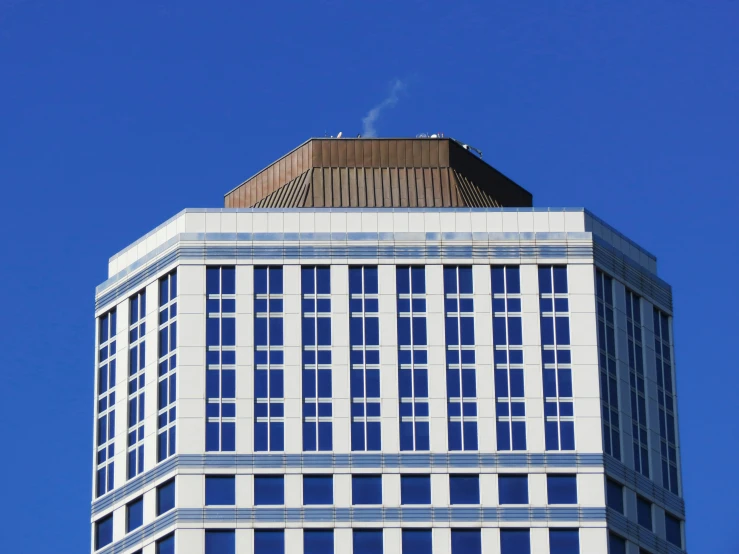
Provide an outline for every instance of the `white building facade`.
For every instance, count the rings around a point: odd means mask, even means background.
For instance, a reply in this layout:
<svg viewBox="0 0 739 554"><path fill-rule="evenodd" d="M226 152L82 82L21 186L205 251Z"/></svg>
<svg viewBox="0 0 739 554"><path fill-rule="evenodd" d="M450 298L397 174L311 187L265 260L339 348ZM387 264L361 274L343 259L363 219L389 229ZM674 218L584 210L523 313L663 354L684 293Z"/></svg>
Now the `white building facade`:
<svg viewBox="0 0 739 554"><path fill-rule="evenodd" d="M96 289L97 345L91 551L103 554L312 554L316 553L553 554L684 553L684 505L681 492L670 287L657 277L655 258L583 209L493 208L305 208L301 209L186 209L111 259L108 279Z"/></svg>

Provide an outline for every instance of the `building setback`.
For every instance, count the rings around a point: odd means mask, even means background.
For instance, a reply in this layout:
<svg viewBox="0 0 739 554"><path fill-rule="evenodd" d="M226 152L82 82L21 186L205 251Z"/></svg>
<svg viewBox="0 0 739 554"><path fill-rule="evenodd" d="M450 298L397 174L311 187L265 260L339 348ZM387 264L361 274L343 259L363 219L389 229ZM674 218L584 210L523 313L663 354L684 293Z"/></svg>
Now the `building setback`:
<svg viewBox="0 0 739 554"><path fill-rule="evenodd" d="M185 209L110 259L109 278L96 289L95 420L91 552L103 554L482 554L676 554L684 552L684 503L682 497L670 286L657 277L656 258L584 209L532 208L532 195L452 139L311 139L226 194L224 209Z"/></svg>

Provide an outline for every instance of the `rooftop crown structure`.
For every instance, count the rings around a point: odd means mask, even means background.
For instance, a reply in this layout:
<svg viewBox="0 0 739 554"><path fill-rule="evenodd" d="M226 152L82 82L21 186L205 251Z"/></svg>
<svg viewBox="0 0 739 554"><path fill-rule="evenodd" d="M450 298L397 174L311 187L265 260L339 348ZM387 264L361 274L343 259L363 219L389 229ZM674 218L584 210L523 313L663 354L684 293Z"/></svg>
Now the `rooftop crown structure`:
<svg viewBox="0 0 739 554"><path fill-rule="evenodd" d="M357 139L311 139L226 194L224 209L186 209L109 259L109 278L96 289L95 418L91 552L99 554L683 554L685 545L670 286L657 276L657 258L584 209L533 208L532 195L452 139Z"/></svg>

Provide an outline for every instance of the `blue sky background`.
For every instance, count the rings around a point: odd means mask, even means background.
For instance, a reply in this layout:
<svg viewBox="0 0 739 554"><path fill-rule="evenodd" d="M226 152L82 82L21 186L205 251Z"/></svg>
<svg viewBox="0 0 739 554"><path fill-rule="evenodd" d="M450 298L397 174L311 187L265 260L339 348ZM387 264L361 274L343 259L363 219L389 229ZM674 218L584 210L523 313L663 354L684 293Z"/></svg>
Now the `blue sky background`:
<svg viewBox="0 0 739 554"><path fill-rule="evenodd" d="M397 79L397 102L380 113L375 123L378 136L406 136L441 131L483 149L485 159L532 192L537 206L584 206L658 256L660 275L673 285L684 487L688 514L688 545L692 553L739 553L736 504L738 494L737 327L739 118L738 1L658 0L502 2L498 1L243 2L40 0L0 0L0 231L2 238L0 333L0 472L3 476L1 552L87 552L91 479L94 287L106 278L108 257L185 207L221 207L223 193L311 136L362 132L362 118L389 95Z"/></svg>

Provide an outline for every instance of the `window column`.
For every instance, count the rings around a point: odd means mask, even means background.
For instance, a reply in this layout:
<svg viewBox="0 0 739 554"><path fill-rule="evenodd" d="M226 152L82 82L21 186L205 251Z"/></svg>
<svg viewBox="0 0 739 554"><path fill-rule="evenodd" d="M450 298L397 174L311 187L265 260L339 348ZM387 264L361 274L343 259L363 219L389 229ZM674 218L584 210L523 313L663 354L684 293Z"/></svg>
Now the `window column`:
<svg viewBox="0 0 739 554"><path fill-rule="evenodd" d="M351 451L377 451L381 450L380 387L380 352L378 276L377 267L354 266L349 268L350 363L351 425Z"/></svg>
<svg viewBox="0 0 739 554"><path fill-rule="evenodd" d="M656 308L653 308L657 386L657 393L659 409L660 444L663 486L675 494L679 494L679 489L677 445L677 432L675 386L671 350L670 323L668 315Z"/></svg>
<svg viewBox="0 0 739 554"><path fill-rule="evenodd" d="M333 450L332 429L333 414L332 399L332 361L331 290L330 267L301 267L302 321L302 358L303 372L302 377L303 395L303 451L329 451Z"/></svg>
<svg viewBox="0 0 739 554"><path fill-rule="evenodd" d="M519 266L498 266L491 269L493 314L493 330L497 434L497 450L527 450L526 434L523 347L520 278Z"/></svg>
<svg viewBox="0 0 739 554"><path fill-rule="evenodd" d="M115 390L116 372L116 331L117 325L116 310L114 309L99 318L98 323L99 330L97 412L98 412L96 440L96 462L97 468L96 491L96 497L101 496L113 489L114 483Z"/></svg>
<svg viewBox="0 0 739 554"><path fill-rule="evenodd" d="M539 266L540 317L541 328L545 430L545 450L575 450L574 429L574 401L573 397L570 341L567 266Z"/></svg>
<svg viewBox="0 0 739 554"><path fill-rule="evenodd" d="M626 323L628 343L628 357L630 390L634 463L634 470L646 476L650 477L649 462L648 429L646 409L646 395L643 350L641 310L641 297L626 289Z"/></svg>
<svg viewBox="0 0 739 554"><path fill-rule="evenodd" d="M144 468L144 445L145 367L145 336L146 292L142 290L129 299L129 342L128 417L127 478L130 479L143 472Z"/></svg>
<svg viewBox="0 0 739 554"><path fill-rule="evenodd" d="M604 452L619 460L621 459L620 435L620 424L618 398L618 378L616 360L615 329L614 324L613 280L601 271L596 269L596 299L600 377Z"/></svg>
<svg viewBox="0 0 739 554"><path fill-rule="evenodd" d="M254 380L255 414L254 451L284 451L284 367L283 304L283 267L255 267L254 272L254 305L255 345Z"/></svg>
<svg viewBox="0 0 739 554"><path fill-rule="evenodd" d="M206 326L207 361L206 382L206 451L235 451L236 395L235 298L235 267L206 267L206 309L207 313Z"/></svg>
<svg viewBox="0 0 739 554"><path fill-rule="evenodd" d="M396 268L398 344L398 362L400 433L400 451L428 451L430 447L429 442L429 403L427 325L426 314L427 310L425 268L421 266L400 266Z"/></svg>
<svg viewBox="0 0 739 554"><path fill-rule="evenodd" d="M177 387L176 378L177 358L176 354L177 340L177 275L175 271L160 279L159 284L159 304L158 399L158 438L157 461L161 461L174 454L176 450L176 401Z"/></svg>
<svg viewBox="0 0 739 554"><path fill-rule="evenodd" d="M477 403L475 357L474 316L472 276L472 268L468 266L444 266L445 321L447 381L448 450L478 450L477 421Z"/></svg>

